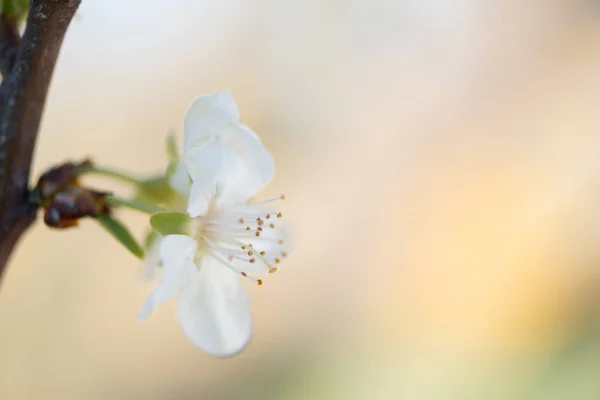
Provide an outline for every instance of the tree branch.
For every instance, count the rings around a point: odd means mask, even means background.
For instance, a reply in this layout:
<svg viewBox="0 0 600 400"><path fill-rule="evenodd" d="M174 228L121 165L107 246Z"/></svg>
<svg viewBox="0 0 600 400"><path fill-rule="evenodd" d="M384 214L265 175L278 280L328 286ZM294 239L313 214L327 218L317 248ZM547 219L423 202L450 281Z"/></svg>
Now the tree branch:
<svg viewBox="0 0 600 400"><path fill-rule="evenodd" d="M0 72L3 76L7 76L13 68L16 58L20 42L20 36L18 30L18 23L15 17L10 17L6 15L0 15Z"/></svg>
<svg viewBox="0 0 600 400"><path fill-rule="evenodd" d="M10 43L10 34L6 35L6 24L2 28L0 39L8 38L7 48L18 48L11 70L9 61L0 89L0 278L15 245L20 237L35 219L36 206L29 201L28 183L31 163L38 131L44 108L49 85L61 45L67 28L79 5L80 0L31 0L25 31L19 43Z"/></svg>

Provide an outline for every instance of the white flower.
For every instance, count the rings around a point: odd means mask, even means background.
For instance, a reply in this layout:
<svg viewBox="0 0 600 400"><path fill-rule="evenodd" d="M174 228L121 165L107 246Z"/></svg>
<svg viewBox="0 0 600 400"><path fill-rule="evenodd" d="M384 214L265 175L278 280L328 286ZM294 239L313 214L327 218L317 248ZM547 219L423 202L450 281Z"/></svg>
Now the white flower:
<svg viewBox="0 0 600 400"><path fill-rule="evenodd" d="M180 166L179 178L173 178L175 187L191 177L192 183L188 201L188 214L192 217L185 234L166 235L160 242L160 257L163 267L163 277L156 289L151 293L137 318L147 321L157 306L178 294L177 315L184 332L195 345L213 356L230 356L244 349L250 341L252 321L249 306L249 297L241 282L239 275L263 284L254 274L276 272L276 266L291 251L291 243L280 213L269 208L268 204L283 199L283 196L259 203L248 200L268 183L273 172L273 160L256 135L237 122L238 114L230 94L224 92L198 98L186 116L184 162Z"/></svg>
<svg viewBox="0 0 600 400"><path fill-rule="evenodd" d="M241 203L262 189L270 179L274 170L273 158L255 133L239 122L240 115L236 104L229 91L222 91L217 93L198 97L191 106L186 115L184 125L184 158L171 178L171 185L179 192L190 197L188 204L188 213L193 217L203 215L207 212L209 204L213 199L218 203L227 200L230 204Z"/></svg>

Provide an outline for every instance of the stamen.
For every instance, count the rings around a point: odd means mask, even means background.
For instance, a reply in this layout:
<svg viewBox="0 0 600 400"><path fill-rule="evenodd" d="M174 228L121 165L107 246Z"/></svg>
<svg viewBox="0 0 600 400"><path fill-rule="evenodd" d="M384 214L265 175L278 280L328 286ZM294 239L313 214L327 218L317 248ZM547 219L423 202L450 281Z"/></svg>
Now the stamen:
<svg viewBox="0 0 600 400"><path fill-rule="evenodd" d="M262 202L256 203L252 203L252 205L263 205L274 202L282 200L285 200L286 196L283 194L279 196L278 197L266 200Z"/></svg>
<svg viewBox="0 0 600 400"><path fill-rule="evenodd" d="M245 234L248 229L242 229L239 225L235 227L221 227L217 226L207 227L203 227L199 235L200 236L206 236L210 233L230 235L238 235Z"/></svg>
<svg viewBox="0 0 600 400"><path fill-rule="evenodd" d="M275 258L275 263L280 263L280 259L279 258Z"/></svg>
<svg viewBox="0 0 600 400"><path fill-rule="evenodd" d="M256 282L258 286L260 286L264 283L263 282L262 280L249 275L245 272L241 272L240 274L244 277L254 281Z"/></svg>
<svg viewBox="0 0 600 400"><path fill-rule="evenodd" d="M213 253L211 253L211 256L216 260L226 267L233 271L237 273L239 273L246 278L247 278L256 282L259 286L263 284L262 280L255 277L247 274L247 273L242 271L242 272L237 271L235 268L220 257Z"/></svg>
<svg viewBox="0 0 600 400"><path fill-rule="evenodd" d="M249 251L247 252L248 256L252 256L253 254L253 252L251 251Z"/></svg>
<svg viewBox="0 0 600 400"><path fill-rule="evenodd" d="M255 234L256 237L259 237L260 236L260 232L258 230Z"/></svg>
<svg viewBox="0 0 600 400"><path fill-rule="evenodd" d="M265 253L266 252L262 251L260 253L256 255L267 268L269 273L273 273L276 272L277 269L273 267L269 261L264 257Z"/></svg>
<svg viewBox="0 0 600 400"><path fill-rule="evenodd" d="M277 215L277 218L282 218L282 214L280 211Z"/></svg>
<svg viewBox="0 0 600 400"><path fill-rule="evenodd" d="M265 251L262 251L257 253L253 253L253 255L257 257L268 269L270 273L274 273L276 271L273 271L274 268L264 255L266 254ZM229 238L230 242L238 244L242 250L244 250L248 248L252 248L254 247L250 244L245 244L236 240ZM256 262L254 258L248 261L252 263ZM269 239L265 239L263 240L267 240Z"/></svg>

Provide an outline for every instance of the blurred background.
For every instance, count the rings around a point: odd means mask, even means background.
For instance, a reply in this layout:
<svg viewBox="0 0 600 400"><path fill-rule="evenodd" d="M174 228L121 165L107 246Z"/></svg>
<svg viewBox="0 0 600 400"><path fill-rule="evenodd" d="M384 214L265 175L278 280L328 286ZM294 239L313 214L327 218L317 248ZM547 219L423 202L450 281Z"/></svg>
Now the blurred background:
<svg viewBox="0 0 600 400"><path fill-rule="evenodd" d="M140 174L159 172L167 165L162 142L170 129L180 132L185 111L195 96L229 87L240 105L244 122L258 132L276 159L276 176L262 197L286 193L282 211L294 227L295 252L262 287L248 285L256 324L253 344L237 358L219 360L208 357L186 340L176 321L173 301L160 308L149 323L136 323L135 315L156 283L139 280L139 263L91 220L76 230L56 233L39 224L21 241L3 281L0 296L0 399L269 399L528 400L543 399L596 400L600 398L600 7L598 1L558 0L346 0L264 1L236 0L84 0L66 38L53 81L35 157L35 177L51 164L87 157ZM146 229L144 215L120 213L140 236ZM97 184L125 193L125 189L99 180Z"/></svg>

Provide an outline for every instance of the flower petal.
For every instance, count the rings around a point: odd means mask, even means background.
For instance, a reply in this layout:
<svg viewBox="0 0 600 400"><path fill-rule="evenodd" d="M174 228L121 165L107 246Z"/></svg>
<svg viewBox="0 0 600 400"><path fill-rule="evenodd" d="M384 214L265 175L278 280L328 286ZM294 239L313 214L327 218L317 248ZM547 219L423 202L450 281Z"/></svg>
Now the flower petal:
<svg viewBox="0 0 600 400"><path fill-rule="evenodd" d="M252 131L242 124L228 126L218 134L223 143L223 171L217 182L220 201L226 204L232 204L244 202L264 188L273 176L274 170L274 161L270 153Z"/></svg>
<svg viewBox="0 0 600 400"><path fill-rule="evenodd" d="M237 274L221 265L214 259L205 257L201 263L199 272L190 285L183 289L178 298L177 307L178 318L185 334L193 343L207 353L217 357L224 357L233 355L244 349L250 343L252 322L249 306L249 297L242 285Z"/></svg>
<svg viewBox="0 0 600 400"><path fill-rule="evenodd" d="M179 289L189 284L198 273L196 266L191 259L185 259L178 263L164 265L163 278L154 291L148 297L137 317L138 321L145 321L149 319L156 308L161 304L167 301L176 295Z"/></svg>
<svg viewBox="0 0 600 400"><path fill-rule="evenodd" d="M186 165L193 182L190 192L188 202L188 213L193 217L204 215L208 209L209 201L214 197L217 188L216 183L219 175L223 173L222 169L223 159L223 147L221 141L217 139L212 142L201 147L194 148L186 155L185 160Z"/></svg>
<svg viewBox="0 0 600 400"><path fill-rule="evenodd" d="M222 142L217 138L211 142L202 146L194 148L186 154L185 159L187 170L193 182L204 180L209 180L213 182L216 180L218 174L221 173L223 161L223 154L224 148Z"/></svg>
<svg viewBox="0 0 600 400"><path fill-rule="evenodd" d="M184 154L187 154L193 147L202 145L211 140L215 136L217 131L226 125L238 122L240 116L239 111L230 91L226 90L211 94L201 96L195 99L186 114L184 125L185 136L184 149Z"/></svg>
<svg viewBox="0 0 600 400"><path fill-rule="evenodd" d="M193 219L199 216L205 215L209 208L210 202L215 193L216 186L208 182L199 181L193 184L188 201L187 212Z"/></svg>
<svg viewBox="0 0 600 400"><path fill-rule="evenodd" d="M155 278L158 269L161 261L160 258L160 245L162 241L162 237L158 237L155 241L146 252L146 256L143 261L140 267L139 275L141 279L146 280L151 280Z"/></svg>
<svg viewBox="0 0 600 400"><path fill-rule="evenodd" d="M164 264L177 264L183 262L184 259L193 259L197 249L197 241L186 235L167 235L161 240L160 251L160 257Z"/></svg>

